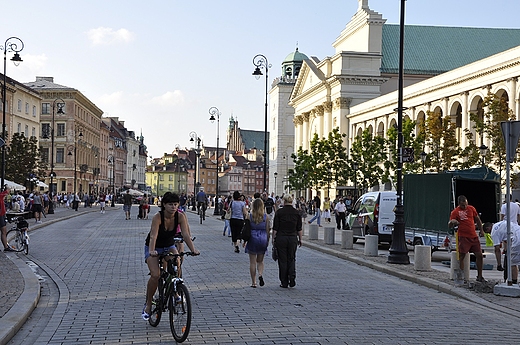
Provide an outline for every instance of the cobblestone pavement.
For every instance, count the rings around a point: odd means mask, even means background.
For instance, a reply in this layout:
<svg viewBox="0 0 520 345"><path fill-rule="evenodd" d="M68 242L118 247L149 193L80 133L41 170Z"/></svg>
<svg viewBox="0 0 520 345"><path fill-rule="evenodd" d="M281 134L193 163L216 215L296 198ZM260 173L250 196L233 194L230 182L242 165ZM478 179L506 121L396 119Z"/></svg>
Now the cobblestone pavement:
<svg viewBox="0 0 520 345"><path fill-rule="evenodd" d="M266 257L264 277L267 285L253 290L250 286L248 254L234 253L228 236L222 236L222 221L209 218L200 226L194 215L189 215L192 232L198 239L194 242L203 255L187 258L184 265L184 275L191 293L194 307L192 329L186 343L193 344L442 344L516 342L518 335L503 331L503 325L518 322L518 318L467 299L453 296L367 267L354 258L368 260L353 250L348 261L341 257L341 251L323 245L320 241L305 241L317 248L299 248L297 255L297 287L290 289L279 288L277 264ZM42 278L55 284L56 288L42 292L42 300L52 312L28 321L11 343L19 345L24 338L36 344L139 344L174 343L166 316L155 329L139 318L144 299L147 269L142 257L142 248L151 220L124 220L121 212L108 212L104 214L91 213L50 225L31 234L32 248L28 258L43 268ZM373 265L385 266L384 257L370 258ZM314 249L319 249L336 252L324 253ZM408 265L398 269L410 270ZM51 302L58 293L56 303Z"/></svg>

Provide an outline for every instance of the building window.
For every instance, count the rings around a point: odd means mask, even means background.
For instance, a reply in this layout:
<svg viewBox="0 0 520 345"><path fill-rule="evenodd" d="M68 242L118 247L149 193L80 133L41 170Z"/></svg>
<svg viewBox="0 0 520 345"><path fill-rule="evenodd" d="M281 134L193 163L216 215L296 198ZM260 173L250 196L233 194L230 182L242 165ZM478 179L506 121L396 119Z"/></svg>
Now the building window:
<svg viewBox="0 0 520 345"><path fill-rule="evenodd" d="M66 189L66 181L61 181L61 190L63 193Z"/></svg>
<svg viewBox="0 0 520 345"><path fill-rule="evenodd" d="M32 135L32 137L36 137L36 130L33 126L32 129L31 137Z"/></svg>
<svg viewBox="0 0 520 345"><path fill-rule="evenodd" d="M35 117L36 117L36 106L33 106L32 116Z"/></svg>
<svg viewBox="0 0 520 345"><path fill-rule="evenodd" d="M50 114L50 103L42 103L42 114Z"/></svg>
<svg viewBox="0 0 520 345"><path fill-rule="evenodd" d="M17 126L17 133L20 134L21 134L21 130L22 132L21 127L21 123L18 123Z"/></svg>
<svg viewBox="0 0 520 345"><path fill-rule="evenodd" d="M25 127L24 134L27 139L29 136L29 129L28 125L25 125Z"/></svg>
<svg viewBox="0 0 520 345"><path fill-rule="evenodd" d="M56 135L59 136L63 136L67 135L65 133L65 124L61 123L58 123L57 126L57 131Z"/></svg>
<svg viewBox="0 0 520 345"><path fill-rule="evenodd" d="M171 175L169 175L169 181L173 181L173 176Z"/></svg>
<svg viewBox="0 0 520 345"><path fill-rule="evenodd" d="M56 151L56 163L64 163L64 148L57 148Z"/></svg>
<svg viewBox="0 0 520 345"><path fill-rule="evenodd" d="M18 100L18 104L17 108L18 112L21 112L22 110L22 100Z"/></svg>
<svg viewBox="0 0 520 345"><path fill-rule="evenodd" d="M41 155L42 162L47 163L49 162L49 150L48 148L40 147Z"/></svg>
<svg viewBox="0 0 520 345"><path fill-rule="evenodd" d="M29 114L29 104L27 101L25 104L25 113L28 114Z"/></svg>
<svg viewBox="0 0 520 345"><path fill-rule="evenodd" d="M43 124L42 125L41 134L42 138L50 138L50 124L46 123L45 123Z"/></svg>
<svg viewBox="0 0 520 345"><path fill-rule="evenodd" d="M169 190L173 190L173 185L172 184L168 184L168 188Z"/></svg>

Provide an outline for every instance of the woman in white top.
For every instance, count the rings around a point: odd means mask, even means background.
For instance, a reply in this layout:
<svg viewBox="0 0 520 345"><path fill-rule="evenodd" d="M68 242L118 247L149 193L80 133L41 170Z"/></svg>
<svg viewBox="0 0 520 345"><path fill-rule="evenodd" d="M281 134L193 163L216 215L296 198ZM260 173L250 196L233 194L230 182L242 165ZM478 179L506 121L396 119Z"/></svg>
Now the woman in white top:
<svg viewBox="0 0 520 345"><path fill-rule="evenodd" d="M241 196L239 192L235 191L233 194L233 200L230 205L231 209L231 214L230 225L232 237L232 242L235 248L235 252L239 254L240 250L238 244L238 242L245 217L247 217L247 211L245 202L240 200Z"/></svg>

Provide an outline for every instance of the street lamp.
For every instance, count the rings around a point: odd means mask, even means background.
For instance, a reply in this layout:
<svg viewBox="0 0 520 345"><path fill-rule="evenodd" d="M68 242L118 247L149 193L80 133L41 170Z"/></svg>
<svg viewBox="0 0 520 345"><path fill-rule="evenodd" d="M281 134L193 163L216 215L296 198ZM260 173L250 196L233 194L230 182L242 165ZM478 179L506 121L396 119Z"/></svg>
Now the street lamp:
<svg viewBox="0 0 520 345"><path fill-rule="evenodd" d="M274 172L275 187L274 192L275 190L275 195L277 195L277 177L278 173L276 172Z"/></svg>
<svg viewBox="0 0 520 345"><path fill-rule="evenodd" d="M359 167L358 163L357 162L353 162L352 165L354 172L354 204L357 200L357 171Z"/></svg>
<svg viewBox="0 0 520 345"><path fill-rule="evenodd" d="M422 166L422 174L426 173L425 172L425 162L427 157L427 153L425 153L424 151L419 155L421 156Z"/></svg>
<svg viewBox="0 0 520 345"><path fill-rule="evenodd" d="M74 184L73 193L74 191L73 200L73 206L77 212L77 207L78 201L76 200L77 196L76 197L77 176L77 148L78 142L83 136L83 135L80 129L78 135L76 129L74 132L74 144L73 148L69 146L68 151L69 149L68 155L71 156L72 154L72 149L74 152Z"/></svg>
<svg viewBox="0 0 520 345"><path fill-rule="evenodd" d="M55 118L55 114L65 114L63 109L65 105L65 100L58 98L53 101L52 110L52 117L50 134L51 136L51 149L50 172L50 197L51 201L50 201L48 210L48 214L54 214L54 208L53 204L54 196L54 185L53 183L55 175L54 168L54 138ZM61 104L56 102L61 101ZM57 112L56 110L57 107Z"/></svg>
<svg viewBox="0 0 520 345"><path fill-rule="evenodd" d="M217 122L217 139L216 162L216 171L215 200L215 204L214 215L219 215L220 213L219 206L218 208L219 202L218 204L219 198L219 174L218 176L219 171L218 167L219 155L219 123L220 113L217 107L211 107L209 110L210 115L211 115L209 120L210 120L213 124L216 118Z"/></svg>
<svg viewBox="0 0 520 345"><path fill-rule="evenodd" d="M481 165L484 166L485 164L485 158L487 154L488 148L486 145L483 144L479 147L481 159Z"/></svg>
<svg viewBox="0 0 520 345"><path fill-rule="evenodd" d="M253 59L253 63L256 68L252 74L258 80L263 74L261 70L262 68L265 69L265 98L264 131L264 148L263 155L264 159L263 190L267 192L267 155L268 117L267 113L268 109L268 71L271 66L268 62L267 58L261 54L257 54Z"/></svg>
<svg viewBox="0 0 520 345"><path fill-rule="evenodd" d="M395 216L394 225L394 229L392 233L392 243L389 249L388 263L401 264L410 264L405 238L404 207L402 197L402 174L403 152L403 135L402 131L403 113L405 109L403 105L404 73L404 40L405 18L405 0L401 0L400 27L399 65L398 82L398 106L397 110L398 114L397 118L398 130L398 144L397 179L397 203L394 209Z"/></svg>
<svg viewBox="0 0 520 345"><path fill-rule="evenodd" d="M196 200L197 188L199 183L197 174L200 154L200 146L201 140L198 136L196 132L192 131L189 135L190 135L190 142L195 142L195 140L197 145L196 152L196 160L194 170L195 168L194 175L194 195L192 207L192 211L196 211L197 209L196 204Z"/></svg>
<svg viewBox="0 0 520 345"><path fill-rule="evenodd" d="M6 149L5 145L6 141L6 91L7 87L6 72L6 57L8 52L14 52L14 56L9 60L13 61L16 66L23 61L18 53L23 50L24 44L22 40L16 37L9 37L5 42L3 47L0 46L0 50L4 50L4 63L3 76L2 99L2 140L0 144L2 148L1 176L1 185L2 189L4 185L5 175Z"/></svg>
<svg viewBox="0 0 520 345"><path fill-rule="evenodd" d="M111 155L109 155L108 158L108 164L112 167L110 176L109 181L109 183L111 187L111 194L112 192L111 201L111 207L115 207L114 198L115 200L114 185L114 157Z"/></svg>

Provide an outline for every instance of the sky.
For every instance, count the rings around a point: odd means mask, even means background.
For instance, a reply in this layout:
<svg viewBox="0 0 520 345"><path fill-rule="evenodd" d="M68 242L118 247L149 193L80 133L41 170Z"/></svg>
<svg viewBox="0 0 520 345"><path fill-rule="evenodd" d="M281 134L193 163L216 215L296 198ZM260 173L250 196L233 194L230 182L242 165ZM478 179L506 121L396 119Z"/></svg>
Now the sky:
<svg viewBox="0 0 520 345"><path fill-rule="evenodd" d="M216 146L217 124L209 121L211 106L220 110L219 147L225 147L226 127L231 116L238 120L240 129L264 131L265 78L257 80L251 75L254 70L253 57L258 54L266 55L269 63L269 84L281 74L281 62L298 47L301 53L321 59L335 54L332 44L357 10L359 0L324 0L320 1L268 0L261 1L241 0L154 0L64 1L19 0L2 2L0 46L12 35L24 41L24 49L19 53L24 61L17 67L8 62L6 75L20 82L32 82L39 76L55 77L53 82L79 90L104 112L104 116L119 117L128 129L144 136L150 157L159 157L174 150L176 146L191 147L190 133L195 132L207 146ZM520 0L434 0L407 0L405 12L405 24L446 26L519 28ZM370 8L382 14L389 24L399 24L401 0L369 0Z"/></svg>

